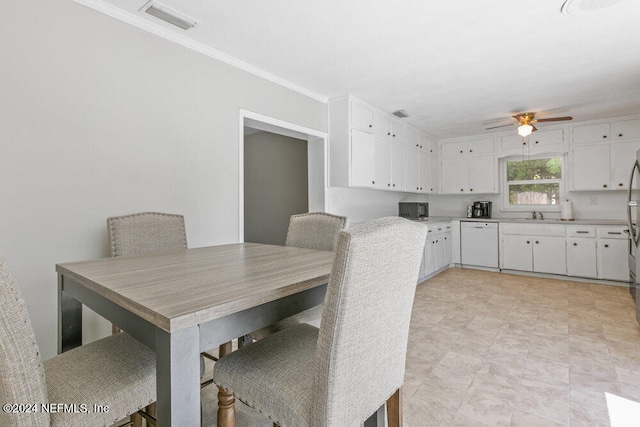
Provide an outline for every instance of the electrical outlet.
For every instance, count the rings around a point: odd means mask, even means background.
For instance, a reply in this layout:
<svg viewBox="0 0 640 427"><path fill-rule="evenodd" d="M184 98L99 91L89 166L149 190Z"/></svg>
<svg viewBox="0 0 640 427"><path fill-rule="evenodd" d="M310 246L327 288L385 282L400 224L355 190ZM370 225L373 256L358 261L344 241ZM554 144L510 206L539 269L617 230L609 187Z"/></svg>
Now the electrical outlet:
<svg viewBox="0 0 640 427"><path fill-rule="evenodd" d="M598 201L597 196L591 196L590 199L590 204L593 205L597 205L598 203Z"/></svg>

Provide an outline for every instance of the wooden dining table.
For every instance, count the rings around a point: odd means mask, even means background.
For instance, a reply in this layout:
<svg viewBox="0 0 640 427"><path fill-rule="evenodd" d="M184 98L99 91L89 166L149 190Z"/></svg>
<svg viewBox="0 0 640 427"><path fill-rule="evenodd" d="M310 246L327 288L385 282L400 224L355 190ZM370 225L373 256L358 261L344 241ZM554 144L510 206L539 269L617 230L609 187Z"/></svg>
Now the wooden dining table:
<svg viewBox="0 0 640 427"><path fill-rule="evenodd" d="M156 352L157 398L158 426L178 425L183 426L200 426L200 353L213 348L323 302L334 254L330 252L281 246L249 243L225 245L181 250L141 256L105 258L96 260L57 264L58 282L58 353L63 352L82 345L82 305L87 306Z"/></svg>

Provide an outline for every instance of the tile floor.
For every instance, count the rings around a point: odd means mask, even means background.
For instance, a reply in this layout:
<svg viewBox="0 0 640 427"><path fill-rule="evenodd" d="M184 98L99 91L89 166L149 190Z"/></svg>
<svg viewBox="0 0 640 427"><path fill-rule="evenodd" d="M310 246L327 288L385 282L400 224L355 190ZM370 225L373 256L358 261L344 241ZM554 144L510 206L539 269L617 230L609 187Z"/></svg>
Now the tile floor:
<svg viewBox="0 0 640 427"><path fill-rule="evenodd" d="M604 392L640 402L640 326L636 323L633 302L627 288L463 269L452 268L418 285L412 318L404 391L404 427L450 426L610 426ZM269 421L245 407L238 417L238 427L270 426ZM205 406L203 425L215 425L215 399L213 386L203 390Z"/></svg>

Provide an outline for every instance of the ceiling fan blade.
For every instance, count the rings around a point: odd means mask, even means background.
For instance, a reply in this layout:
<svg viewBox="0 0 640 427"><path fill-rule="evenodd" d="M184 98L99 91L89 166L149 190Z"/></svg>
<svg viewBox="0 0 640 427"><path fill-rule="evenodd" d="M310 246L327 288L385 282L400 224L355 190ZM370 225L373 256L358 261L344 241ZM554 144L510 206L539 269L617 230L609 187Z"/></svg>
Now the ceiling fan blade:
<svg viewBox="0 0 640 427"><path fill-rule="evenodd" d="M544 122L561 121L565 121L572 120L573 118L569 116L564 116L566 117L547 118L537 119L534 121L539 122Z"/></svg>
<svg viewBox="0 0 640 427"><path fill-rule="evenodd" d="M537 130L537 128L532 124L531 123L532 128L532 132L538 131Z"/></svg>
<svg viewBox="0 0 640 427"><path fill-rule="evenodd" d="M490 127L485 129L486 130L494 129L504 127L510 126L514 126L516 124L506 124L508 125L503 125Z"/></svg>

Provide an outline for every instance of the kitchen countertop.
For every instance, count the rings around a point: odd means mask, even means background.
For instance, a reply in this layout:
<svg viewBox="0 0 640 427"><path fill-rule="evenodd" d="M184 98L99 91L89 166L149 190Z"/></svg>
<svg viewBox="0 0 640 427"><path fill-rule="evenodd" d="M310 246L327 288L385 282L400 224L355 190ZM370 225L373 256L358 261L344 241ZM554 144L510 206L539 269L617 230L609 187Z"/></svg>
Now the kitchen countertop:
<svg viewBox="0 0 640 427"><path fill-rule="evenodd" d="M519 218L478 218L456 217L430 217L426 220L421 220L421 222L425 222L426 224L433 223L447 222L457 220L461 221L484 222L513 223L547 224L578 225L602 225L623 226L628 224L625 220L590 219L583 219L567 221L554 218L545 219Z"/></svg>

